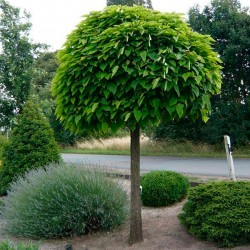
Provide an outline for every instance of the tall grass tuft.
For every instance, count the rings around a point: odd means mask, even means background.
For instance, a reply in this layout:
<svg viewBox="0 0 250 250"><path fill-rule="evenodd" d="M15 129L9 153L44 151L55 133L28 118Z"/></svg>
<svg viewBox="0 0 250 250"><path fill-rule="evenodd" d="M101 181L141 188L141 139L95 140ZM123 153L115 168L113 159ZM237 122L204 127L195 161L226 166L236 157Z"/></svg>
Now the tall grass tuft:
<svg viewBox="0 0 250 250"><path fill-rule="evenodd" d="M221 145L211 145L203 143L196 143L188 141L158 141L152 140L146 136L142 136L140 142L141 151L141 155L167 156L188 157L225 157L224 143L222 141ZM64 149L63 152L68 153L84 153L107 154L130 154L130 137L122 137L120 138L113 138L93 140L89 140L82 142L78 142L76 148L72 148ZM238 149L234 151L234 156L241 157L249 157L250 147L246 147Z"/></svg>
<svg viewBox="0 0 250 250"><path fill-rule="evenodd" d="M130 137L128 136L125 137L107 138L102 139L90 140L89 140L77 143L77 148L81 149L92 150L92 149L97 150L110 150L129 151L130 149ZM149 138L147 137L141 137L140 142L141 146L142 146L148 142Z"/></svg>
<svg viewBox="0 0 250 250"><path fill-rule="evenodd" d="M6 230L10 233L19 236L24 236L36 238L50 238L79 235L99 231L111 229L122 224L125 220L127 216L127 196L120 186L105 176L101 172L89 168L85 166L67 165L55 165L42 169L34 170L27 174L24 178L20 178L14 183L11 186L10 192L4 201L2 215L6 223Z"/></svg>

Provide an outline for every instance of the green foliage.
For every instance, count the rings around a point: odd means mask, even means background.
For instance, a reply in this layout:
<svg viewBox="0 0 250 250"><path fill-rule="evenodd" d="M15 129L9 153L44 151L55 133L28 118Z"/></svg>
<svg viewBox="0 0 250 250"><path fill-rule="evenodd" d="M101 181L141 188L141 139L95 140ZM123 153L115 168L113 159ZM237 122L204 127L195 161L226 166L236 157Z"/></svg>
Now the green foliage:
<svg viewBox="0 0 250 250"><path fill-rule="evenodd" d="M32 24L29 21L29 14L25 12L21 13L20 9L12 6L5 0L0 0L0 9L1 13L0 22L0 45L1 49L0 56L0 88L1 92L0 105L0 126L10 127L12 126L11 121L15 114L21 109L23 104L28 98L31 86L31 76L33 60L33 54L36 50L35 46L29 41L29 32Z"/></svg>
<svg viewBox="0 0 250 250"><path fill-rule="evenodd" d="M220 96L214 100L215 102L228 104L233 103L244 103L250 91L250 82L249 78L250 72L249 64L250 60L249 48L250 38L250 17L248 9L241 7L240 1L236 0L212 0L211 5L209 6L205 6L203 10L200 10L198 6L192 8L189 12L189 21L192 28L198 32L205 34L209 34L216 40L215 49L220 55L223 62L223 83Z"/></svg>
<svg viewBox="0 0 250 250"><path fill-rule="evenodd" d="M5 136L1 134L0 135L0 161L2 158L2 153L3 149L7 144L8 142L6 136ZM1 163L0 165L1 167Z"/></svg>
<svg viewBox="0 0 250 250"><path fill-rule="evenodd" d="M15 247L10 241L3 241L5 242L0 242L0 249L3 250L39 250L39 244L35 244L31 243L31 242L27 244L22 243L18 243Z"/></svg>
<svg viewBox="0 0 250 250"><path fill-rule="evenodd" d="M144 7L151 8L152 10L152 4L151 0L107 0L107 6L116 5L125 5L127 6L140 5Z"/></svg>
<svg viewBox="0 0 250 250"><path fill-rule="evenodd" d="M197 122L192 127L192 123L187 121L174 122L171 124L161 124L160 128L157 128L156 134L160 135L165 126L165 134L161 134L166 138L173 137L173 135L179 139L189 139L193 141L200 141L213 144L218 144L223 142L223 135L228 134L231 138L235 146L241 146L250 143L250 101L249 97L250 89L250 83L249 79L250 71L250 55L249 51L250 37L250 18L249 11L245 8L241 8L240 2L236 0L213 0L209 6L205 6L203 10L196 6L189 10L189 23L194 30L201 33L211 35L216 41L214 48L219 54L223 62L222 87L221 92L219 96L215 96L211 99L212 109L212 113L209 121L205 125ZM184 122L188 125L183 127Z"/></svg>
<svg viewBox="0 0 250 250"><path fill-rule="evenodd" d="M200 121L191 122L189 118L185 118L178 121L172 121L168 122L162 121L157 127L153 128L147 132L150 137L158 141L158 140L162 140L180 142L186 141L199 142L203 142L203 135L200 129L200 127L204 124ZM209 119L208 124L210 121ZM212 134L211 137L213 136Z"/></svg>
<svg viewBox="0 0 250 250"><path fill-rule="evenodd" d="M215 52L210 48L213 41L211 37L194 33L178 14L165 14L140 7L111 6L100 12L93 12L85 18L69 36L63 49L57 54L60 64L53 82L52 91L56 98L56 113L65 126L75 132L88 131L106 131L109 127L113 130L126 126L132 130L137 127L144 128L149 124L157 124L161 118L167 121L187 116L195 120L201 116L205 122L210 109L210 96L218 92L220 88L220 60Z"/></svg>
<svg viewBox="0 0 250 250"><path fill-rule="evenodd" d="M170 205L184 198L186 194L189 187L189 182L187 178L181 174L171 171L153 171L142 176L141 183L142 189L142 193L141 197L143 205L157 207Z"/></svg>
<svg viewBox="0 0 250 250"><path fill-rule="evenodd" d="M43 89L48 84L50 85L57 69L58 67L58 61L56 57L56 52L41 52L38 57L34 59L34 64L35 72L33 72L32 77L32 82L34 90L33 91L41 94L42 96ZM45 93L45 97L48 98L48 92L50 92L51 91L44 91ZM46 90L49 90L49 88L46 88Z"/></svg>
<svg viewBox="0 0 250 250"><path fill-rule="evenodd" d="M74 134L70 133L70 131L64 128L61 122L56 118L54 113L55 109L55 102L51 95L51 89L50 91L52 80L58 67L58 62L56 56L56 52L44 52L39 55L34 61L34 67L35 69L32 75L32 86L33 84L32 93L32 100L40 106L44 115L47 117L51 126L54 131L55 138L58 143L63 146L74 145L79 137Z"/></svg>
<svg viewBox="0 0 250 250"><path fill-rule="evenodd" d="M4 200L3 218L6 222L6 230L14 235L31 237L36 238L50 238L79 235L105 230L111 229L122 224L127 217L127 197L125 192L114 181L98 171L86 166L62 165L56 166L54 165L47 168L34 170L28 173L25 178L19 178L16 182L12 184L9 194Z"/></svg>
<svg viewBox="0 0 250 250"><path fill-rule="evenodd" d="M0 193L1 195L5 194L10 183L19 175L33 168L43 167L52 162L58 162L60 159L58 148L54 138L53 132L47 120L39 112L39 107L31 102L27 102L24 107L23 112L18 118L17 124L12 133L9 143L4 147L2 155L3 159L2 166L0 170Z"/></svg>
<svg viewBox="0 0 250 250"><path fill-rule="evenodd" d="M182 212L179 216L181 223L186 226L190 233L199 238L218 243L220 246L229 247L250 243L250 182L245 181L231 182L213 182L190 189L188 196L188 200L184 206Z"/></svg>

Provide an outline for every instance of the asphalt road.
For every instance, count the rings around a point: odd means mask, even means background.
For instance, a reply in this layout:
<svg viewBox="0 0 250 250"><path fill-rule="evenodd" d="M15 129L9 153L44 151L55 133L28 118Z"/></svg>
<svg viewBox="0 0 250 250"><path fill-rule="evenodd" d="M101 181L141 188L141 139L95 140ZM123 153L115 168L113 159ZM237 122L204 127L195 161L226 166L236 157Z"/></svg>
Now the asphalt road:
<svg viewBox="0 0 250 250"><path fill-rule="evenodd" d="M141 170L147 170L145 171L156 170L172 170L181 173L200 175L223 176L229 176L229 169L226 158L187 158L165 157L161 157L141 156ZM130 156L108 155L72 154L62 154L63 159L67 162L80 163L88 163L97 164L101 166L106 166L114 168L129 169L130 167ZM234 159L234 162L236 177L246 178L250 178L250 159Z"/></svg>

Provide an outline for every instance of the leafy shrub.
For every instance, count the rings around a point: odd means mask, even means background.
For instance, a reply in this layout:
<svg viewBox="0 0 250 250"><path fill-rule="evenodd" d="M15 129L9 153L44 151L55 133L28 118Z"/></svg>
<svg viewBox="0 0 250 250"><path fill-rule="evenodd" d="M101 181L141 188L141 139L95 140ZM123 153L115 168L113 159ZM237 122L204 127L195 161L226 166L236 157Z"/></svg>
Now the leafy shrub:
<svg viewBox="0 0 250 250"><path fill-rule="evenodd" d="M66 165L54 165L45 169L39 169L31 171L23 178L19 178L16 182L11 185L10 191L4 201L4 205L2 215L6 223L6 228L7 232L20 236L26 236L36 238L49 238L78 235L104 230L109 230L123 223L126 218L127 212L127 197L122 188L101 173L82 166Z"/></svg>
<svg viewBox="0 0 250 250"><path fill-rule="evenodd" d="M0 242L0 249L3 250L39 250L39 244L35 244L31 243L32 242L26 244L22 243L18 243L17 246L15 246L9 241L3 241L5 242Z"/></svg>
<svg viewBox="0 0 250 250"><path fill-rule="evenodd" d="M216 242L221 246L226 247L230 247L241 244L250 243L250 182L245 182L241 181L237 182L231 182L214 182L192 188L189 193L188 200L184 206L182 212L179 216L181 223L186 226L189 232L200 239Z"/></svg>
<svg viewBox="0 0 250 250"><path fill-rule="evenodd" d="M39 113L39 107L30 102L27 102L22 113L18 118L17 125L12 133L8 144L3 149L3 153L2 166L0 170L0 195L6 194L9 184L21 174L33 168L43 167L52 162L59 162L60 157L57 145L54 138L53 131L50 127L49 123L41 113Z"/></svg>
<svg viewBox="0 0 250 250"><path fill-rule="evenodd" d="M143 205L156 207L169 205L173 203L182 199L186 195L189 185L188 179L184 176L178 173L171 171L153 171L148 173L143 176L141 181L142 189L142 201Z"/></svg>

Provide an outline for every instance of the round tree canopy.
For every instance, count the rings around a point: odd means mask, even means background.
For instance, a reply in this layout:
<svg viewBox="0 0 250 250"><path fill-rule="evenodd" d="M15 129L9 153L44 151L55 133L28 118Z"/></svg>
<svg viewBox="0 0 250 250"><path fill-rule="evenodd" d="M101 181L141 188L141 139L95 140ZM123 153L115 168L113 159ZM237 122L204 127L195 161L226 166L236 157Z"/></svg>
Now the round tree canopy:
<svg viewBox="0 0 250 250"><path fill-rule="evenodd" d="M123 6L111 6L102 11L90 13L68 37L63 49L57 53L60 65L53 81L52 90L53 94L56 98L57 107L56 114L66 126L75 132L84 131L104 131L110 127L114 130L126 126L133 130L137 126L144 128L149 124L158 123L160 119L169 120L178 119L184 117L189 117L195 120L200 117L205 121L211 109L210 104L210 96L219 92L221 84L220 67L220 59L210 46L213 40L210 36L202 35L192 31L184 21L182 16L173 13L169 14L151 10L138 6L131 7Z"/></svg>

